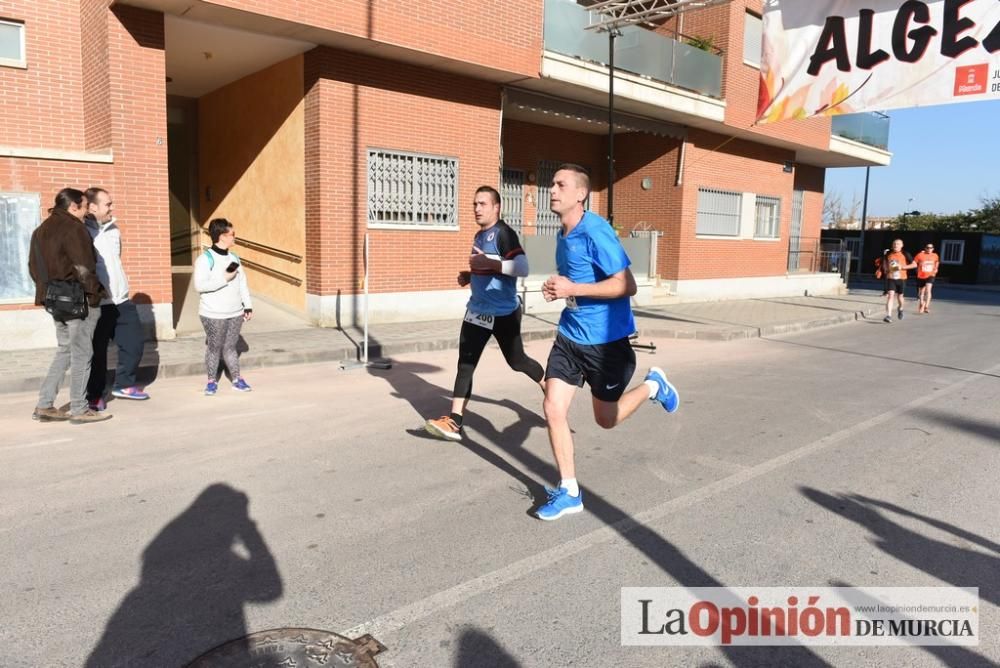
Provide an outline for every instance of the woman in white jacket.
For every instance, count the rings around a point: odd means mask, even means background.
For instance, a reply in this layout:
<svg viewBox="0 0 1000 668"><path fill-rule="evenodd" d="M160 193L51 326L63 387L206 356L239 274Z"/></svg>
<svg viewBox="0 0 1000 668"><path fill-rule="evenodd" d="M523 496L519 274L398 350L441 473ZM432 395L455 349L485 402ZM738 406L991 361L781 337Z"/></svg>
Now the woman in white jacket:
<svg viewBox="0 0 1000 668"><path fill-rule="evenodd" d="M237 346L243 322L252 319L252 305L244 269L238 257L230 249L235 243L235 232L232 225L228 220L220 218L210 221L208 231L213 243L212 247L197 258L194 267L194 286L200 297L199 316L206 333L206 353L205 360L208 381L205 390L205 395L212 396L217 392L221 358L228 369L234 390L246 392L252 390L240 374Z"/></svg>

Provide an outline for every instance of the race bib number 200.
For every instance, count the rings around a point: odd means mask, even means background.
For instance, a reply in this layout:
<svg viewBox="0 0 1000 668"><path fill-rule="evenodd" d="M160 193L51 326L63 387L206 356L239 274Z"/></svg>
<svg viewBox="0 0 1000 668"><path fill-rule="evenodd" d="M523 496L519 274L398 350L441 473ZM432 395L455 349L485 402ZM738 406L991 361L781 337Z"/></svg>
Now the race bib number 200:
<svg viewBox="0 0 1000 668"><path fill-rule="evenodd" d="M490 315L477 313L468 308L463 321L486 329L492 331L494 326L494 316Z"/></svg>

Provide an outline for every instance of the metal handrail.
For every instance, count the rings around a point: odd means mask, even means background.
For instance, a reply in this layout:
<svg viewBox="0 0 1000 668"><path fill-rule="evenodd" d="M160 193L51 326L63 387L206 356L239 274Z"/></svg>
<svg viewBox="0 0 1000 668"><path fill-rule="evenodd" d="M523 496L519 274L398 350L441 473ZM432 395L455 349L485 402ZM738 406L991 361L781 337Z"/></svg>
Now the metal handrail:
<svg viewBox="0 0 1000 668"><path fill-rule="evenodd" d="M297 287L301 285L303 281L297 277L291 275L244 258L240 258L240 263L265 274L283 281ZM207 250L207 245L202 247Z"/></svg>
<svg viewBox="0 0 1000 668"><path fill-rule="evenodd" d="M303 260L303 256L296 254L243 238L237 237L235 244L249 249L261 252L296 263L301 263ZM203 229L202 232L208 236L208 231Z"/></svg>

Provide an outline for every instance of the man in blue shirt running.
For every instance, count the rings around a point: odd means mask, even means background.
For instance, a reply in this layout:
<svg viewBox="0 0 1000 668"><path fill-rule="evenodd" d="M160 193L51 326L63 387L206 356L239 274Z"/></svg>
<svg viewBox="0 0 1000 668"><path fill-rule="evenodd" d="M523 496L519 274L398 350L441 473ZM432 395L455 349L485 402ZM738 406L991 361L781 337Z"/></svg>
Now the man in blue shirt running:
<svg viewBox="0 0 1000 668"><path fill-rule="evenodd" d="M590 192L589 175L580 165L564 164L555 173L551 187L551 210L560 216L562 229L557 239L556 256L558 275L550 277L543 286L543 296L548 301L565 298L566 305L561 315L556 339L547 362L544 407L551 447L561 479L556 489L547 488L548 500L535 513L541 520L551 520L583 510L582 494L576 479L572 434L568 421L568 412L577 387L590 385L595 421L603 428L610 429L625 420L646 400L656 400L671 414L679 408L679 395L660 368L652 367L641 384L625 392L635 370L636 359L628 338L636 329L629 299L638 291L629 267L630 261L614 231L605 219L583 208Z"/></svg>
<svg viewBox="0 0 1000 668"><path fill-rule="evenodd" d="M469 260L469 270L460 272L458 278L459 286L471 285L471 294L460 333L458 365L450 414L425 421L425 430L440 439L461 441L463 417L471 395L473 375L484 349L491 337L496 339L507 362L511 368L528 376L544 391L543 370L540 364L525 354L521 334L521 310L516 289L517 276L528 276L529 266L516 232L500 219L501 197L491 186L482 186L476 190L473 205L475 219L480 228L474 239Z"/></svg>

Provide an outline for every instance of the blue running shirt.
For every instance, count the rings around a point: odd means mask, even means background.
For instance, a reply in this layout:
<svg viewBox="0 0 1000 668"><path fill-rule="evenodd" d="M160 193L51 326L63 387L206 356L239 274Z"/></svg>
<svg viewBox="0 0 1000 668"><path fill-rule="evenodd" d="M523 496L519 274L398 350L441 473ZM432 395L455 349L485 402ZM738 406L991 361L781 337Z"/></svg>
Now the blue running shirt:
<svg viewBox="0 0 1000 668"><path fill-rule="evenodd" d="M496 316L504 316L513 313L519 306L516 285L517 277L491 273L473 273L471 277L471 296L467 305L468 309L480 314ZM473 244L493 259L510 260L519 255L525 254L516 232L501 220L494 225L477 233Z"/></svg>
<svg viewBox="0 0 1000 668"><path fill-rule="evenodd" d="M631 263L615 232L605 219L587 210L579 224L566 236L561 230L557 238L556 261L559 275L566 277L575 283L597 283L629 267ZM635 332L635 325L628 295L614 299L599 299L579 297L569 300L560 317L559 332L574 342L584 345L598 345L618 340Z"/></svg>

